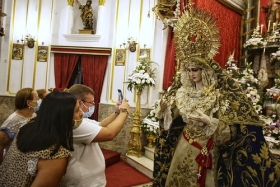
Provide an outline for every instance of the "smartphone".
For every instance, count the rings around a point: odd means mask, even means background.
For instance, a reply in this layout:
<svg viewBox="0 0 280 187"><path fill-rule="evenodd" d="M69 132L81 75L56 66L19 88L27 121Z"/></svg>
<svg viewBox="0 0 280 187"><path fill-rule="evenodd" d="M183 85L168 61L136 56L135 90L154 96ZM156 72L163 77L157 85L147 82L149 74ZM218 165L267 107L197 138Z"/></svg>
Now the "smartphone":
<svg viewBox="0 0 280 187"><path fill-rule="evenodd" d="M121 104L123 100L123 95L121 90L119 89L118 88L118 93L120 100Z"/></svg>

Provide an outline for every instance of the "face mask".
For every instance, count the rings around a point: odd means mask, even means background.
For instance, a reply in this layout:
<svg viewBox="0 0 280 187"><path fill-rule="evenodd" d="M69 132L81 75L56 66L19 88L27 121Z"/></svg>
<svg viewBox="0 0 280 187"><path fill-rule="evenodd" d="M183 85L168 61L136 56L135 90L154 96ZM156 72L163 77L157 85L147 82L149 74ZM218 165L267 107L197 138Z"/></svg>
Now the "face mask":
<svg viewBox="0 0 280 187"><path fill-rule="evenodd" d="M39 110L40 106L42 102L42 100L40 99L38 100L37 101L37 107L34 108L34 112L40 111Z"/></svg>
<svg viewBox="0 0 280 187"><path fill-rule="evenodd" d="M95 106L91 106L93 107L89 107L89 111L88 112L84 112L83 115L84 118L88 118L92 116L94 112L95 108Z"/></svg>
<svg viewBox="0 0 280 187"><path fill-rule="evenodd" d="M78 120L74 120L73 118L74 123L73 128L74 129L78 128L81 124L83 120L83 118L82 118Z"/></svg>
<svg viewBox="0 0 280 187"><path fill-rule="evenodd" d="M92 116L94 112L95 108L95 106L89 107L85 106L83 102L81 103L83 104L85 108L89 109L89 111L88 112L84 112L83 115L84 118L88 118Z"/></svg>

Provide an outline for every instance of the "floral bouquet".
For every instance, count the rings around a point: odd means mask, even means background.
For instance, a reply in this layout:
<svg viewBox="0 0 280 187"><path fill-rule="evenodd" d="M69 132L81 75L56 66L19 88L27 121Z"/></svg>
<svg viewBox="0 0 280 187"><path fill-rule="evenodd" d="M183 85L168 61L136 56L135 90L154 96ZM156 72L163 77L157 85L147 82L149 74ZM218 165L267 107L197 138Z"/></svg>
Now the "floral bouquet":
<svg viewBox="0 0 280 187"><path fill-rule="evenodd" d="M277 103L279 99L280 93L280 74L278 73L277 72L275 79L274 78L275 83L274 87L270 88L271 89L266 89L266 92L264 96L265 101L267 101L271 103Z"/></svg>
<svg viewBox="0 0 280 187"><path fill-rule="evenodd" d="M159 121L158 123L159 119L156 117L155 112L155 110L158 105L158 101L157 101L152 108L145 118L143 120L141 126L142 131L144 134L148 134L157 136L159 132Z"/></svg>
<svg viewBox="0 0 280 187"><path fill-rule="evenodd" d="M269 89L266 89L267 92L265 94L265 100L268 101L272 102L273 103L277 103L280 95L280 89L276 87L273 87Z"/></svg>
<svg viewBox="0 0 280 187"><path fill-rule="evenodd" d="M226 71L231 77L237 81L238 81L238 79L240 75L239 69L236 64L238 62L234 60L234 52L229 56L228 60L225 65L226 69Z"/></svg>
<svg viewBox="0 0 280 187"><path fill-rule="evenodd" d="M263 38L249 38L251 39L247 40L243 46L245 48L249 49L249 50L254 47L262 47L266 45L268 43L263 41L262 42Z"/></svg>
<svg viewBox="0 0 280 187"><path fill-rule="evenodd" d="M263 39L260 33L260 27L258 24L256 28L255 28L251 37L249 40L247 40L243 46L245 48L249 49L249 50L254 47L262 47L267 45L267 42L263 41Z"/></svg>
<svg viewBox="0 0 280 187"><path fill-rule="evenodd" d="M269 147L270 148L275 149L279 149L280 147L280 119L277 117L276 112L275 110L271 108L271 109L267 111L267 116L265 116L261 115L260 118L264 121L263 132L265 139Z"/></svg>
<svg viewBox="0 0 280 187"><path fill-rule="evenodd" d="M241 78L237 81L239 82L248 98L252 101L253 105L253 106L258 114L261 114L262 112L262 105L258 89L259 87L259 83L258 79L254 77L252 68L251 67L251 63L247 63L246 66L246 68L241 72L240 76Z"/></svg>
<svg viewBox="0 0 280 187"><path fill-rule="evenodd" d="M153 62L149 60L145 57L140 57L139 60L136 65L136 69L133 72L133 73L128 76L128 80L124 83L128 83L127 89L131 92L134 87L137 91L142 93L145 88L146 87L151 86L155 86L155 69L152 69L152 66L151 66Z"/></svg>

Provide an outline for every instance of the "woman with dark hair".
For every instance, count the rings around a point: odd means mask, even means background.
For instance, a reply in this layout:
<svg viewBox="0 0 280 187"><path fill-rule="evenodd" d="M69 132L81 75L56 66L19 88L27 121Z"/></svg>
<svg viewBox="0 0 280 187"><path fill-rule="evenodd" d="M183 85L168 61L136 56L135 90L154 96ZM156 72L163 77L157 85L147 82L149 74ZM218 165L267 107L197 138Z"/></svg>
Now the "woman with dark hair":
<svg viewBox="0 0 280 187"><path fill-rule="evenodd" d="M37 115L34 113L34 109L38 106L38 95L36 91L32 88L22 88L16 93L15 100L15 105L16 111L11 114L2 125L0 129L0 164L2 163L3 159L3 157L8 150L11 143L15 137L21 127L26 124L33 118Z"/></svg>
<svg viewBox="0 0 280 187"><path fill-rule="evenodd" d="M73 151L73 139L72 130L74 126L79 126L83 119L83 115L79 108L79 104L76 98L72 94L65 92L52 92L46 96L42 103L37 117L32 121L21 128L17 136L13 142L0 168L0 186L58 186L60 183L66 171L67 165L70 158L72 156L70 151Z"/></svg>

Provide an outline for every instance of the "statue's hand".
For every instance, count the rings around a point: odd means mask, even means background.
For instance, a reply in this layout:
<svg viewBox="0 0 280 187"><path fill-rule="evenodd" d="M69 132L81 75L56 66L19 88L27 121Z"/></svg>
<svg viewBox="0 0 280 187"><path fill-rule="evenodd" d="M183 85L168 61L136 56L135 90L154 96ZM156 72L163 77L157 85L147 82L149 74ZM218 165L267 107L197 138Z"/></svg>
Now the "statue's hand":
<svg viewBox="0 0 280 187"><path fill-rule="evenodd" d="M204 123L204 124L211 125L211 121L210 117L199 110L194 111L198 114L196 115L190 115L187 117L191 120Z"/></svg>
<svg viewBox="0 0 280 187"><path fill-rule="evenodd" d="M168 101L164 99L161 99L160 102L160 110L163 111L168 107Z"/></svg>

